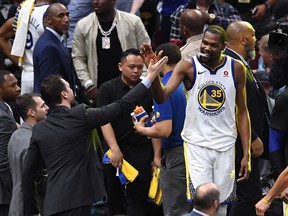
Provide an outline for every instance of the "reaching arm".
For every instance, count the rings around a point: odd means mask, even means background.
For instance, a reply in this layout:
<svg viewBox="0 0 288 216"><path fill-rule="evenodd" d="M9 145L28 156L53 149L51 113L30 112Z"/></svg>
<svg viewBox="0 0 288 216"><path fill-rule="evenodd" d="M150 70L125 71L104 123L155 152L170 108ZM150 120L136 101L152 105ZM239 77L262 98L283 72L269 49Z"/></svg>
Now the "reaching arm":
<svg viewBox="0 0 288 216"><path fill-rule="evenodd" d="M137 121L134 123L137 133L151 137L156 138L168 138L172 130L172 120L166 120L158 122L157 122L151 127L145 127L145 123L148 117L149 116L144 116L144 117L139 120L141 121Z"/></svg>
<svg viewBox="0 0 288 216"><path fill-rule="evenodd" d="M161 166L161 154L162 144L162 140L159 138L152 138L152 142L154 154L153 161L153 166L151 167L155 167L160 168Z"/></svg>
<svg viewBox="0 0 288 216"><path fill-rule="evenodd" d="M238 61L235 61L235 67L236 83L237 81L236 88L236 100L237 108L236 115L237 125L240 135L242 145L243 149L243 157L241 161L241 167L239 173L239 179L236 181L240 181L247 180L249 176L251 169L251 155L250 151L251 143L251 127L248 110L247 108L246 95L246 82L245 69L243 65L243 64Z"/></svg>
<svg viewBox="0 0 288 216"><path fill-rule="evenodd" d="M269 191L263 199L262 199L255 205L256 209L256 214L260 216L260 215L264 215L265 212L269 207L272 201L282 192L288 187L288 167L286 167L286 169L280 174L272 188Z"/></svg>
<svg viewBox="0 0 288 216"><path fill-rule="evenodd" d="M133 0L133 1L130 13L135 14L137 13L144 2L144 0Z"/></svg>
<svg viewBox="0 0 288 216"><path fill-rule="evenodd" d="M101 129L105 140L107 144L110 148L112 153L111 156L111 163L115 168L117 167L121 168L123 161L123 155L118 145L113 128L110 122L108 124L101 126Z"/></svg>
<svg viewBox="0 0 288 216"><path fill-rule="evenodd" d="M14 20L14 17L13 17L9 19L1 26L0 31L0 48L4 55L10 59L15 65L18 65L18 57L11 55L12 44L11 44L10 40L14 38L15 34L15 33L12 27L12 24Z"/></svg>

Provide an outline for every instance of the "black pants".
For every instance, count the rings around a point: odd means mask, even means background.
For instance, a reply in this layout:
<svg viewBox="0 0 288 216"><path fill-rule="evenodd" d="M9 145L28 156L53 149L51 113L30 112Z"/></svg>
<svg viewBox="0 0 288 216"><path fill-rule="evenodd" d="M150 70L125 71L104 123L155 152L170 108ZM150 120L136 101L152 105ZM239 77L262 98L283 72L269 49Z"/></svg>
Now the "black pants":
<svg viewBox="0 0 288 216"><path fill-rule="evenodd" d="M8 216L9 210L9 205L0 205L0 215L3 216Z"/></svg>
<svg viewBox="0 0 288 216"><path fill-rule="evenodd" d="M128 183L126 186L121 184L118 177L116 175L116 169L111 165L104 165L105 181L108 199L108 205L109 211L111 215L118 214L127 214L127 216L144 216L147 208L147 204L148 192L150 184L151 178L151 161L150 163L133 165L139 172L139 174L133 183Z"/></svg>
<svg viewBox="0 0 288 216"><path fill-rule="evenodd" d="M52 215L50 216L91 216L91 207L89 206L83 206L81 207L72 209L59 213Z"/></svg>
<svg viewBox="0 0 288 216"><path fill-rule="evenodd" d="M229 212L229 216L244 216L242 215L251 216L256 215L255 206L257 202L261 199L262 192L260 178L259 162L259 158L251 157L251 172L249 177L247 181L245 182L237 182L237 189L236 193L238 200L234 203L232 204ZM240 168L240 164L236 163L235 170L236 175L235 175L237 178Z"/></svg>

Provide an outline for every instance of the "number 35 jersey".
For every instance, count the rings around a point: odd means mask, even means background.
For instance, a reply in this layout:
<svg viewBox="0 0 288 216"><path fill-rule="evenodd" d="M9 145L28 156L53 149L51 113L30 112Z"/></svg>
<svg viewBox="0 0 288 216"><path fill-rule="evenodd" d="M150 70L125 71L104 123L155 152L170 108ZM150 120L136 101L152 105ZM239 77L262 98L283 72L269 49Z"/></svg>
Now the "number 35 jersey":
<svg viewBox="0 0 288 216"><path fill-rule="evenodd" d="M236 85L234 71L234 60L228 56L224 56L224 62L214 70L212 70L199 62L199 57L197 56L192 57L192 62L194 69L193 82L192 87L188 92L188 98L186 110L186 116L184 125L182 138L188 143L191 144L201 146L219 151L225 151L235 145L237 134L235 115L236 107Z"/></svg>

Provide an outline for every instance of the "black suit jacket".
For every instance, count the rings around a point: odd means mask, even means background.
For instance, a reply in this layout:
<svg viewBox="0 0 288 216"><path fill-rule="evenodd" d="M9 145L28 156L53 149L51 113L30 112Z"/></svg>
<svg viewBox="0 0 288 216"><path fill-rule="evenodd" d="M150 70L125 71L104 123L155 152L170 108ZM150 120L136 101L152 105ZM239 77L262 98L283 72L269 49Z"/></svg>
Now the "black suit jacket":
<svg viewBox="0 0 288 216"><path fill-rule="evenodd" d="M261 84L254 75L255 80L246 79L247 104L249 112L251 125L252 134L251 141L255 140L258 136L261 139L264 145L264 153L262 157L267 158L269 157L269 120L270 116L267 102L265 93ZM243 151L240 137L238 132L238 136L236 142L236 163L240 163L243 156ZM236 59L241 60L237 54L228 48L227 47L224 53ZM247 70L251 70L248 65L246 67Z"/></svg>
<svg viewBox="0 0 288 216"><path fill-rule="evenodd" d="M106 195L102 173L102 168L96 153L91 144L91 131L92 129L108 123L115 119L127 109L131 112L136 104L137 100L145 95L148 90L143 84L138 84L126 95L121 99L109 105L98 108L88 108L82 104L76 106L70 109L63 106L56 107L48 117L43 121L34 125L30 146L25 161L23 175L23 190L25 215L36 213L32 182L36 175L39 168L39 162L43 159L48 171L47 186L44 204L44 216L58 213L64 211L83 206L91 205Z"/></svg>
<svg viewBox="0 0 288 216"><path fill-rule="evenodd" d="M0 101L0 205L3 204L8 205L10 202L12 194L12 178L9 164L7 151L8 143L12 134L17 128L16 122L12 114L7 106L4 102Z"/></svg>
<svg viewBox="0 0 288 216"><path fill-rule="evenodd" d="M80 84L77 81L77 77L73 66L73 62L70 54L68 50L52 32L46 29L37 41L33 53L34 80L34 87L33 91L40 94L40 89L41 83L46 77L52 74L58 74L62 75L65 80L70 84L71 88L75 91L75 86Z"/></svg>

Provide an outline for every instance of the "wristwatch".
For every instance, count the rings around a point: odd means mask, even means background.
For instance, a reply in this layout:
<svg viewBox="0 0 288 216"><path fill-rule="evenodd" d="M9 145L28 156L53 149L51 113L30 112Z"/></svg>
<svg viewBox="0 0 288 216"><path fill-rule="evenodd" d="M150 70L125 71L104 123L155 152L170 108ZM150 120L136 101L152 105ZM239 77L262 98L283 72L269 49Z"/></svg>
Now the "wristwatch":
<svg viewBox="0 0 288 216"><path fill-rule="evenodd" d="M209 13L210 20L209 18L209 23L212 23L213 21L216 17L216 15L212 13L210 15Z"/></svg>

